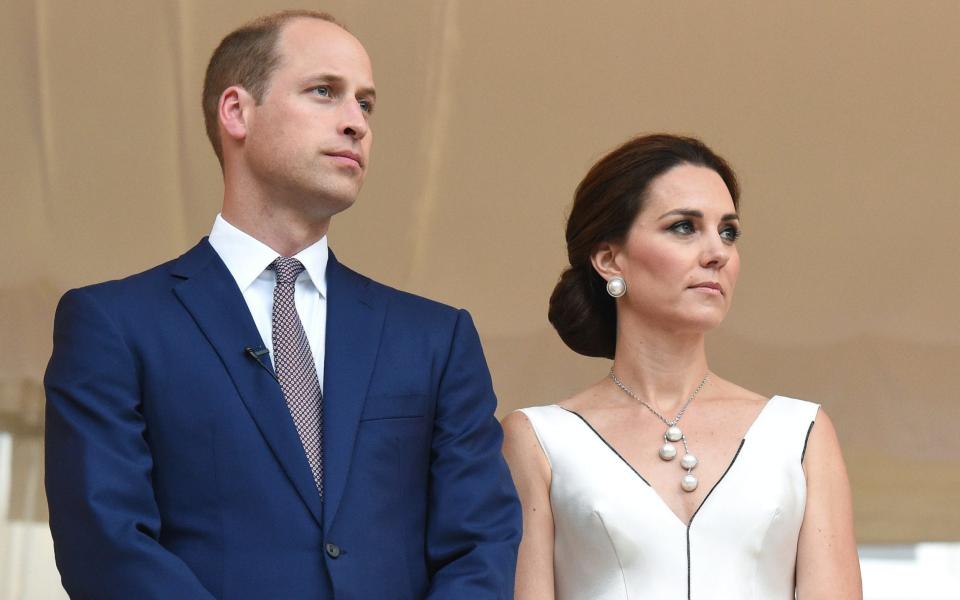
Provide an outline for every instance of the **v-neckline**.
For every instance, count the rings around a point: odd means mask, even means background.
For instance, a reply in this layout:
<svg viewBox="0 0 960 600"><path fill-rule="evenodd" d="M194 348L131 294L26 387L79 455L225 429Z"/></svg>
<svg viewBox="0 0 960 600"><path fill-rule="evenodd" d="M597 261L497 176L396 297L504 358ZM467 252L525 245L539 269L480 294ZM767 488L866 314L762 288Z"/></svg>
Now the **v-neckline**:
<svg viewBox="0 0 960 600"><path fill-rule="evenodd" d="M735 463L752 431L777 396L775 395L768 399L753 420L743 436L733 457L721 475L691 514L689 520L685 522L670 506L659 493L642 474L591 425L589 421L577 412L559 405L555 406L577 417L596 437L617 458L645 484L662 507L683 527L689 531L695 517Z"/></svg>

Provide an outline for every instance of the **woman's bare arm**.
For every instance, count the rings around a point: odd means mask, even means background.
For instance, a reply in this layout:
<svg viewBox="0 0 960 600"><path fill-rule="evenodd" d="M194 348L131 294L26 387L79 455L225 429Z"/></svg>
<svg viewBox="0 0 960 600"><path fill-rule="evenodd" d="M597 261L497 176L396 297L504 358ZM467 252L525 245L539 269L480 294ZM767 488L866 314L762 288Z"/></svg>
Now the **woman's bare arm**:
<svg viewBox="0 0 960 600"><path fill-rule="evenodd" d="M821 410L809 436L804 462L807 485L806 507L799 538L796 571L798 600L845 600L862 598L861 576L853 526L852 502L849 481L835 430L829 417Z"/></svg>
<svg viewBox="0 0 960 600"><path fill-rule="evenodd" d="M522 412L513 412L503 420L504 438L503 452L511 472L521 502L523 513L523 536L520 546L516 573L515 600L551 600L555 599L553 563L554 529L549 491L551 474L550 467L530 422Z"/></svg>

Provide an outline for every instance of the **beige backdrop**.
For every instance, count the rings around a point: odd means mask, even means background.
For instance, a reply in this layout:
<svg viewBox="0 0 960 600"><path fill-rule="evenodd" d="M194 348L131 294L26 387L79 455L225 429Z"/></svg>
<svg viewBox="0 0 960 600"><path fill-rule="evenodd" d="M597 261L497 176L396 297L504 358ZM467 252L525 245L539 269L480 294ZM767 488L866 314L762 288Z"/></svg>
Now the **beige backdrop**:
<svg viewBox="0 0 960 600"><path fill-rule="evenodd" d="M330 242L342 261L384 282L471 310L481 331L503 412L520 406L553 402L604 375L607 362L585 359L565 350L545 319L546 300L564 263L563 222L576 183L603 152L637 132L669 131L699 135L732 161L743 179L743 270L735 310L709 343L714 370L762 393L780 393L820 401L837 423L853 481L859 541L960 540L960 404L956 375L960 354L958 223L960 219L960 1L780 2L582 2L333 0L299 6L332 10L359 36L373 57L378 93L373 166L359 204L335 220ZM272 0L91 1L5 0L0 4L0 112L4 125L0 149L3 261L0 265L0 429L14 432L12 516L45 519L37 468L42 402L40 380L50 349L51 317L59 294L72 287L139 271L181 253L209 230L221 197L219 171L204 135L198 95L207 58L224 33L253 16L288 5Z"/></svg>

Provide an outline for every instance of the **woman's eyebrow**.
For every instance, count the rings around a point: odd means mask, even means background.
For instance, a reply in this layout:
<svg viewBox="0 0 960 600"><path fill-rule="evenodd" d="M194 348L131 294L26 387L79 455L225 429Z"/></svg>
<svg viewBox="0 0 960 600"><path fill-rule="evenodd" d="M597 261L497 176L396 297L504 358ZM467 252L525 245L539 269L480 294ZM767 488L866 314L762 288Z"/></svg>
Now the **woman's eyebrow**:
<svg viewBox="0 0 960 600"><path fill-rule="evenodd" d="M703 214L700 210L680 208L669 211L660 216L659 219L665 218L669 216L682 216L699 218L703 218Z"/></svg>
<svg viewBox="0 0 960 600"><path fill-rule="evenodd" d="M702 219L704 216L701 210L680 208L669 211L660 216L659 219L663 219L672 216L682 216L692 218L698 218ZM736 213L729 213L722 216L720 220L723 222L730 221L739 220L739 215Z"/></svg>

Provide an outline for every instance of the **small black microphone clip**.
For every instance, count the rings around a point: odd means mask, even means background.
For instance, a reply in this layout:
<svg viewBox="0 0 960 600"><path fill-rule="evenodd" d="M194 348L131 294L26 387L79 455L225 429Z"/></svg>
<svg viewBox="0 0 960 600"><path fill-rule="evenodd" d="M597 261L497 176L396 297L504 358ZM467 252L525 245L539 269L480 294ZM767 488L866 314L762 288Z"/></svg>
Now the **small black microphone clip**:
<svg viewBox="0 0 960 600"><path fill-rule="evenodd" d="M252 358L277 381L279 381L274 371L261 360L261 357L269 354L269 350L261 346L260 347L246 346L243 351Z"/></svg>

